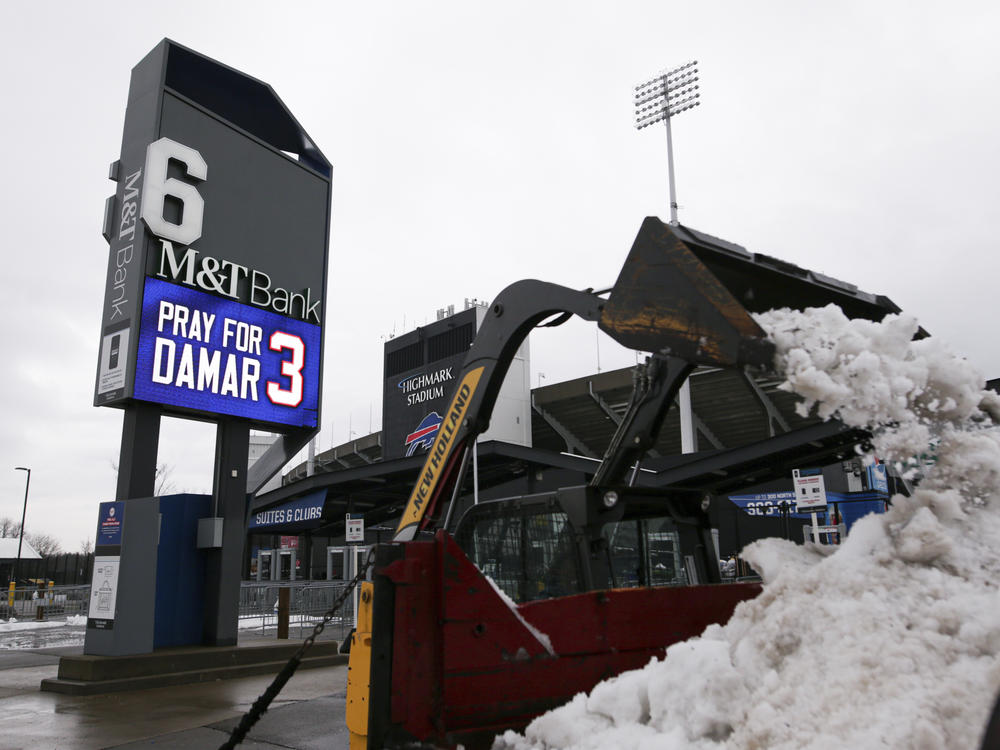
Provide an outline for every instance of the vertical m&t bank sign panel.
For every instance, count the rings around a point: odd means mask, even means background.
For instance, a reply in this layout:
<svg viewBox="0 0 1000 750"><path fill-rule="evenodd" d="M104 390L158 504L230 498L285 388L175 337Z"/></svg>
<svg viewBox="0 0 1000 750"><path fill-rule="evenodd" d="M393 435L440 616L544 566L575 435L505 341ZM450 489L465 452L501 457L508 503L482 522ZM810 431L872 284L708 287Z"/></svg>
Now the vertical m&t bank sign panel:
<svg viewBox="0 0 1000 750"><path fill-rule="evenodd" d="M168 411L197 416L238 415L278 432L318 425L322 381L322 329L324 325L331 184L330 165L269 86L165 39L133 69L121 156L110 171L119 188L106 206L104 230L110 249L94 404L123 406L133 399L159 403Z"/></svg>

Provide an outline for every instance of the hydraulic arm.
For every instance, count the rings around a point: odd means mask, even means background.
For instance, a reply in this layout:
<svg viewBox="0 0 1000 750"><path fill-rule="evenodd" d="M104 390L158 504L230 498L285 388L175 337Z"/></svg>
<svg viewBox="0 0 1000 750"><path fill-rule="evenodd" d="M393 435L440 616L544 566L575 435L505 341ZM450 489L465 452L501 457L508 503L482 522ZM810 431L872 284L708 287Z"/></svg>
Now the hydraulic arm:
<svg viewBox="0 0 1000 750"><path fill-rule="evenodd" d="M574 315L599 323L601 329L626 347L658 354L664 362L653 369L648 392L635 405L630 426L619 432L615 452L603 466L600 481L615 480L647 450L678 387L697 363L719 366L769 365L774 349L743 306L670 228L654 219L646 220L607 300L590 291L576 291L554 284L533 280L519 281L507 287L495 299L465 360L456 389L396 531L394 541L412 541L420 529L428 527L441 511L442 498L460 486L466 455L476 436L487 428L497 394L517 349L534 326L556 315L555 326Z"/></svg>
<svg viewBox="0 0 1000 750"><path fill-rule="evenodd" d="M559 315L558 323L574 314L586 320L598 320L605 301L595 294L571 290L554 284L533 280L523 280L514 283L502 291L493 303L465 360L451 401L396 531L394 541L412 541L420 528L429 524L439 512L440 498L461 485L460 476L464 468L466 453L478 434L486 429L501 385L516 351L532 328L553 315Z"/></svg>

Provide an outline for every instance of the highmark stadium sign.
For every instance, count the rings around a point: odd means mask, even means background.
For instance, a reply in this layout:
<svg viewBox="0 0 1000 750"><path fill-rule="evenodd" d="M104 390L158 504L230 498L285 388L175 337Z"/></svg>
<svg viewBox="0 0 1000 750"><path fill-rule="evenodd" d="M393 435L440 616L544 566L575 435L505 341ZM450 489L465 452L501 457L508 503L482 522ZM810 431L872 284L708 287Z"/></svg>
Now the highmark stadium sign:
<svg viewBox="0 0 1000 750"><path fill-rule="evenodd" d="M121 155L110 171L119 188L106 207L104 233L110 248L95 404L123 406L134 400L157 403L169 411L201 417L236 416L273 430L317 427L320 406L322 338L329 230L330 166L269 86L164 39L133 71Z"/></svg>

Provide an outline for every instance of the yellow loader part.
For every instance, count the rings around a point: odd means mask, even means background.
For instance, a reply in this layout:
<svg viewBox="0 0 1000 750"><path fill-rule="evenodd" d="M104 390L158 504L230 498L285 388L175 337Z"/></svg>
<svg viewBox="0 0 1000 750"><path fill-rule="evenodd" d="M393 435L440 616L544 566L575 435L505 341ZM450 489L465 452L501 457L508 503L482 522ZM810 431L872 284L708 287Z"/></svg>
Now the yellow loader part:
<svg viewBox="0 0 1000 750"><path fill-rule="evenodd" d="M350 735L350 750L367 750L372 632L372 612L373 586L372 582L362 582L359 599L356 629L352 636L347 686L346 715L346 722Z"/></svg>

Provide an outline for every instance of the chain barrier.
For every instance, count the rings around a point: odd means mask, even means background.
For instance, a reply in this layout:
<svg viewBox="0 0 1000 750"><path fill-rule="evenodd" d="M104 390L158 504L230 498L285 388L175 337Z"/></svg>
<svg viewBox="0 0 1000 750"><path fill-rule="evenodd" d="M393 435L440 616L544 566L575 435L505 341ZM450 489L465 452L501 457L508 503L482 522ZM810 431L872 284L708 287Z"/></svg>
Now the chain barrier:
<svg viewBox="0 0 1000 750"><path fill-rule="evenodd" d="M280 692L299 666L304 655L343 605L351 593L366 576L375 559L375 547L372 547L365 561L354 578L348 584L314 628L312 633L305 639L299 648L279 672L271 683L252 705L232 731L228 740L218 750L233 750L246 736L249 731L264 714L273 700Z"/></svg>

